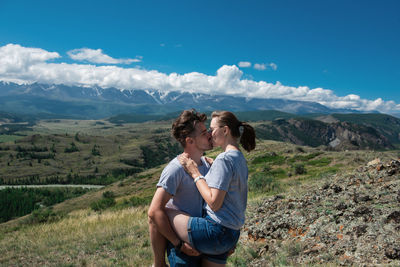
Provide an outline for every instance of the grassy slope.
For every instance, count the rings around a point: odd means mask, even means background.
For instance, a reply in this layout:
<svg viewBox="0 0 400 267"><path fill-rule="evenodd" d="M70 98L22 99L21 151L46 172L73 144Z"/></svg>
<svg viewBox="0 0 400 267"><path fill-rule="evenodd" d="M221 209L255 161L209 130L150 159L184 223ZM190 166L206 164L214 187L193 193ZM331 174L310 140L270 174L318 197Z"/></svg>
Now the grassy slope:
<svg viewBox="0 0 400 267"><path fill-rule="evenodd" d="M0 265L5 265L92 266L149 266L151 262L151 250L148 237L146 212L148 203L134 208L128 200L134 196L149 201L154 193L155 185L164 166L159 166L127 178L98 191L94 191L77 198L55 205L52 210L58 215L54 221L40 224L29 224L29 215L0 225ZM301 147L286 143L259 140L255 151L246 155L249 165L249 185L260 178L260 186L250 188L248 209L256 209L258 204L264 197L276 194L296 194L302 190L303 185L319 184L332 173L350 170L375 158L395 158L399 155L397 151L380 152L366 151L331 152L308 147ZM71 121L63 120L55 122L42 122L34 128L36 134L46 135L55 133L73 136L77 132L90 136L94 135L98 138L129 135L127 142L121 145L128 157L143 140L132 136L160 132L160 129L167 129L170 123L152 123L112 127L105 122L97 124L93 121ZM248 240L246 236L242 236L235 254L230 259L230 265L243 266L258 255L255 252L258 244ZM90 209L90 203L100 199L104 191L112 191L116 194L117 205L102 212L95 212ZM296 168L300 164L307 171L302 174L296 174ZM111 149L106 155L110 155L104 162L113 158ZM214 158L219 151L207 153ZM268 178L268 184L264 181L263 177Z"/></svg>
<svg viewBox="0 0 400 267"><path fill-rule="evenodd" d="M135 196L147 199L151 198L158 178L163 166L148 170L138 175L113 184L97 192L91 192L78 198L69 200L54 206L53 210L61 216L56 221L42 224L26 224L28 216L1 225L0 236L0 265L34 265L65 266L81 265L92 266L148 266L151 262L151 250L148 237L146 212L147 205L135 207L126 204L125 200ZM376 157L391 158L399 156L396 151L388 152L373 152L363 151L341 152L327 152L307 147L300 147L284 143L269 141L259 141L256 151L246 155L249 163L250 181L256 174L265 172L267 176L273 176L277 187L273 188L265 187L263 191L250 191L249 209L255 209L262 198L278 193L295 194L301 191L304 184L319 183L324 179L329 179L328 173L349 170ZM236 252L230 259L230 265L245 266L247 261L257 257L255 252L258 244L248 240L243 235ZM117 206L102 212L94 212L89 207L91 202L101 198L103 191L113 191L117 197ZM300 162L305 165L307 173L295 176L292 165ZM215 157L219 151L214 151L207 154ZM294 175L288 177L289 172Z"/></svg>
<svg viewBox="0 0 400 267"><path fill-rule="evenodd" d="M106 175L120 169L125 170L137 168L131 164L141 165L145 164L140 146L147 146L154 143L154 139L163 140L164 145L173 140L169 133L170 122L157 122L137 124L129 124L116 126L106 121L95 121L52 120L48 121L41 121L33 127L33 131L19 133L27 136L14 142L0 144L0 177L6 182L10 181L14 183L28 181L31 176L37 176L42 180L58 177L61 182L67 176L98 176ZM37 155L45 155L54 154L53 158L39 160L30 158L25 156L19 157L17 147L30 148L34 147L47 148L45 152L33 153ZM67 154L64 149L71 148L71 143L75 144L79 151ZM7 141L13 141L13 136L0 136ZM101 155L94 155L91 150L95 147Z"/></svg>
<svg viewBox="0 0 400 267"><path fill-rule="evenodd" d="M129 178L111 185L104 189L95 192L91 192L78 198L68 200L53 207L53 211L59 216L55 221L41 224L28 224L30 215L2 224L0 229L0 265L61 266L73 266L77 265L88 266L137 266L150 265L151 259L151 253L147 227L147 205L135 207L125 204L125 200L135 196L149 200L153 194L162 166L145 172L135 178ZM115 193L118 204L111 209L101 212L94 212L89 207L91 203L101 198L104 191L111 191Z"/></svg>

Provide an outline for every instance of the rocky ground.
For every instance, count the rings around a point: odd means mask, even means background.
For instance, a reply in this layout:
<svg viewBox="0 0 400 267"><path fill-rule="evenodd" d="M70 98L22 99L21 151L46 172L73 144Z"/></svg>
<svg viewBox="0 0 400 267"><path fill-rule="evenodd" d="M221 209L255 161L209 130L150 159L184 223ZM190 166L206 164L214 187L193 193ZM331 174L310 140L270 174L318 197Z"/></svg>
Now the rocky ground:
<svg viewBox="0 0 400 267"><path fill-rule="evenodd" d="M268 266L276 255L284 253L288 265L305 264L328 264L368 266L380 264L395 266L400 266L400 160L394 160L383 163L378 158L348 175L334 176L318 188L311 189L297 197L276 196L264 201L249 212L245 227L248 237L256 242L261 243L262 247L258 252L259 257L252 262L250 266Z"/></svg>

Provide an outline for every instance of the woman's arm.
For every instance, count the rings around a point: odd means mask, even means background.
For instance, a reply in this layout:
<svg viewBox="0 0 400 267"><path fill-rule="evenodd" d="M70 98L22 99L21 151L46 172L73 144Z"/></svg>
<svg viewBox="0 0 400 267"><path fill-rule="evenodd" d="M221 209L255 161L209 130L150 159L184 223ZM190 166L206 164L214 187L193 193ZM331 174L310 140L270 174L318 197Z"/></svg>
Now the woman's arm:
<svg viewBox="0 0 400 267"><path fill-rule="evenodd" d="M199 179L196 181L196 185L200 193L203 198L213 211L216 211L220 209L223 203L226 193L226 191L214 188L210 188L206 183L205 179ZM178 158L185 170L193 179L202 176L198 169L197 164L193 160L189 158L185 154L181 154Z"/></svg>
<svg viewBox="0 0 400 267"><path fill-rule="evenodd" d="M226 191L214 188L210 188L207 184L205 180L206 179L199 179L196 183L196 185L201 195L206 202L213 211L215 211L219 210L222 206L226 193Z"/></svg>

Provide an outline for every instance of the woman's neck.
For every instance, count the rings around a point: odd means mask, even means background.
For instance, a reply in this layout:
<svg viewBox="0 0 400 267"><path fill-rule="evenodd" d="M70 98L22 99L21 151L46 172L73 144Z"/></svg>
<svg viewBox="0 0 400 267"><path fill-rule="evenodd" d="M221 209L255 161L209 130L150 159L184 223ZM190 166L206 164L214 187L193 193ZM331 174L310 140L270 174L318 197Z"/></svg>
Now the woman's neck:
<svg viewBox="0 0 400 267"><path fill-rule="evenodd" d="M238 145L236 144L237 145L230 144L225 148L225 152L232 150L236 150L239 151L240 150Z"/></svg>
<svg viewBox="0 0 400 267"><path fill-rule="evenodd" d="M236 140L232 138L228 138L225 143L223 147L220 148L222 148L224 152L226 152L230 150L239 150L239 146Z"/></svg>

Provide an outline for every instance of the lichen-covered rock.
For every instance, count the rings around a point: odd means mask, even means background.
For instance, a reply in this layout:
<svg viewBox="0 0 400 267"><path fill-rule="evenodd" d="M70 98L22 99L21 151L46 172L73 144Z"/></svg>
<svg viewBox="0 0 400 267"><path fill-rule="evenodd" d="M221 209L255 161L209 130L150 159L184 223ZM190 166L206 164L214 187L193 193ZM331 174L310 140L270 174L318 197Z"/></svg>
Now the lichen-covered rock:
<svg viewBox="0 0 400 267"><path fill-rule="evenodd" d="M281 249L284 243L293 242L300 244L301 251L290 257L292 261L299 264L322 264L333 261L342 265L358 265L365 266L379 264L400 265L400 160L394 160L385 163L377 159L366 166L360 167L354 173L343 176L335 175L321 187L311 190L296 198L286 198L280 195L264 200L258 207L249 209L245 228L250 239L265 243L259 254L272 255ZM270 264L261 256L249 265L264 266Z"/></svg>

